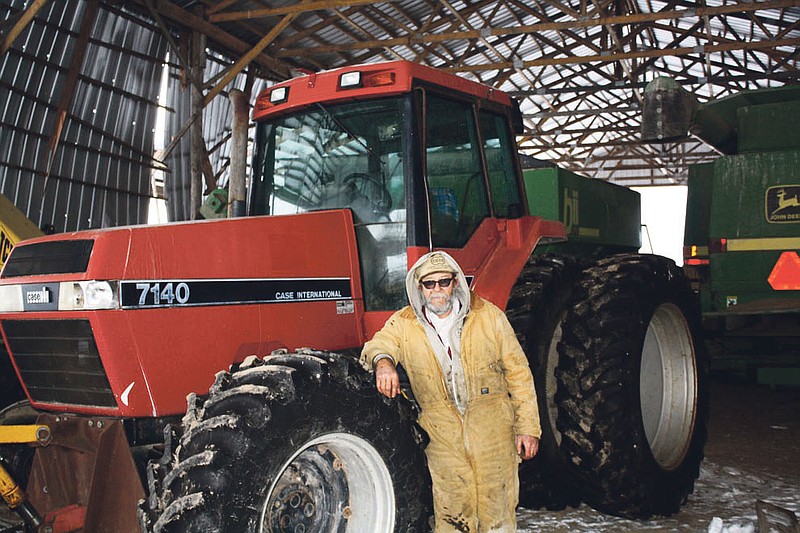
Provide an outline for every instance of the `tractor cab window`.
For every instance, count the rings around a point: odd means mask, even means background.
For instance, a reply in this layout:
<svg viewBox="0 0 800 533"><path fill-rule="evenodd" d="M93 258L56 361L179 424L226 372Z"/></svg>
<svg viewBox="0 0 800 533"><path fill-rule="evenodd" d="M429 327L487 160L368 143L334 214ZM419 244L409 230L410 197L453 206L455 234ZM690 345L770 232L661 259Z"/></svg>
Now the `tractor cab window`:
<svg viewBox="0 0 800 533"><path fill-rule="evenodd" d="M520 196L520 191L514 162L516 143L511 135L505 117L482 110L479 114L480 125L484 154L488 171L495 216L502 218L513 218L522 215L522 202Z"/></svg>
<svg viewBox="0 0 800 533"><path fill-rule="evenodd" d="M327 106L318 104L295 114L258 125L250 208L252 215L271 215L294 214L317 210L345 208L352 209L358 243L366 310L387 310L401 308L405 301L406 243L406 217L402 122L402 102L400 97Z"/></svg>
<svg viewBox="0 0 800 533"><path fill-rule="evenodd" d="M463 247L484 218L489 217L489 205L483 175L480 153L480 146L473 111L470 105L428 94L426 100L426 165L428 192L430 208L431 239L434 247L455 248Z"/></svg>

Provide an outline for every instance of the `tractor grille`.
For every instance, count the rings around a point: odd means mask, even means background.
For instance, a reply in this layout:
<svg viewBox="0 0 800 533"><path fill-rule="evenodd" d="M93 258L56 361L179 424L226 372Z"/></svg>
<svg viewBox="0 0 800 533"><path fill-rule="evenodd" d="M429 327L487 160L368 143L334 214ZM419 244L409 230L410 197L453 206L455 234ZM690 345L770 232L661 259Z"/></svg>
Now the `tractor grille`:
<svg viewBox="0 0 800 533"><path fill-rule="evenodd" d="M86 271L94 242L93 240L69 240L65 241L54 241L14 247L2 273L3 278L33 275L60 274L65 273L81 273Z"/></svg>
<svg viewBox="0 0 800 533"><path fill-rule="evenodd" d="M118 407L101 361L89 320L3 320L2 325L8 341L8 348L18 366L23 381L33 400L39 402L104 407Z"/></svg>

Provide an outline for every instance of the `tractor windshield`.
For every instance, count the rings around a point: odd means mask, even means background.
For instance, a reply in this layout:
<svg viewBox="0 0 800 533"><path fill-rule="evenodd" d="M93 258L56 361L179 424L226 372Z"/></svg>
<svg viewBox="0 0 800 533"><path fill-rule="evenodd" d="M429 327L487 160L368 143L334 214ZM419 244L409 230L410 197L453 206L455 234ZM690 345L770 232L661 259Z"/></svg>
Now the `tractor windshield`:
<svg viewBox="0 0 800 533"><path fill-rule="evenodd" d="M356 226L367 310L387 310L402 307L405 300L404 279L406 269L405 188L403 169L402 100L398 97L326 106L318 104L293 115L279 117L258 126L250 211L254 215L283 215L326 209L347 208L352 210Z"/></svg>

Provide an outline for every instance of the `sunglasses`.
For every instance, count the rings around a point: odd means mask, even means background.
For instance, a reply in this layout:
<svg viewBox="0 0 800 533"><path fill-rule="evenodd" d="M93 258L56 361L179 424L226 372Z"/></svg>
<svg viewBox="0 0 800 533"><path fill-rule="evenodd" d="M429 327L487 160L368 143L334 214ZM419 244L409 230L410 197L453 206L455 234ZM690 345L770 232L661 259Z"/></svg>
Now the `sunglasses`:
<svg viewBox="0 0 800 533"><path fill-rule="evenodd" d="M420 282L423 287L427 289L433 289L438 284L440 288L445 288L449 287L455 278L450 276L449 278L445 278L437 280L428 280Z"/></svg>

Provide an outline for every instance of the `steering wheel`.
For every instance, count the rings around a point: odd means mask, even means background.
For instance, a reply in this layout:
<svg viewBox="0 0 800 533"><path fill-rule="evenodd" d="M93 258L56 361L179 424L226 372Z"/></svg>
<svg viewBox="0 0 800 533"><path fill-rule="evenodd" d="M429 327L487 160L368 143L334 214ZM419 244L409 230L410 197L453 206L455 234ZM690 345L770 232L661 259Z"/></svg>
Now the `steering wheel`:
<svg viewBox="0 0 800 533"><path fill-rule="evenodd" d="M343 178L342 184L347 187L351 187L358 193L364 197L372 205L375 212L387 217L392 205L392 199L390 194L381 180L367 173L353 172Z"/></svg>

